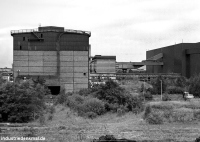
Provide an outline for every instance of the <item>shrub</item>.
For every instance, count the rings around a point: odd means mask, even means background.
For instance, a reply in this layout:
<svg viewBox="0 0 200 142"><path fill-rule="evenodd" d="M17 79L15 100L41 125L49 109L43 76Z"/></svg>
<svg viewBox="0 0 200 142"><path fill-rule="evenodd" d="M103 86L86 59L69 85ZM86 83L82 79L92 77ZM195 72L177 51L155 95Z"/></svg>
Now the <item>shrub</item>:
<svg viewBox="0 0 200 142"><path fill-rule="evenodd" d="M86 117L87 117L91 119L96 118L98 115L96 113L92 112L87 112L85 113Z"/></svg>
<svg viewBox="0 0 200 142"><path fill-rule="evenodd" d="M105 110L108 111L117 112L117 110L120 106L120 105L116 103L112 104L105 102Z"/></svg>
<svg viewBox="0 0 200 142"><path fill-rule="evenodd" d="M146 118L146 122L148 122L150 124L163 124L164 120L163 119L163 113L159 111L154 111L150 113Z"/></svg>
<svg viewBox="0 0 200 142"><path fill-rule="evenodd" d="M151 104L151 108L156 109L165 110L167 110L165 109L170 110L174 108L173 104L166 102L156 102Z"/></svg>
<svg viewBox="0 0 200 142"><path fill-rule="evenodd" d="M65 104L67 101L68 96L71 96L73 94L71 92L65 93L65 90L62 90L59 95L56 96L56 101L55 102L56 106L58 104Z"/></svg>
<svg viewBox="0 0 200 142"><path fill-rule="evenodd" d="M117 116L119 116L119 117L123 115L124 115L127 110L126 106L120 106L117 110Z"/></svg>
<svg viewBox="0 0 200 142"><path fill-rule="evenodd" d="M89 93L90 95L91 91L92 90L85 88L84 89L80 89L78 93L79 95L84 96L88 96Z"/></svg>
<svg viewBox="0 0 200 142"><path fill-rule="evenodd" d="M116 112L119 107L122 106L126 107L128 111L133 111L138 113L139 112L143 109L143 100L144 100L141 95L134 96L132 95L127 91L123 88L119 86L119 84L111 80L109 80L104 84L102 84L98 91L94 94L94 97L98 98L99 100L103 100L105 103L105 107L107 111L112 111Z"/></svg>
<svg viewBox="0 0 200 142"><path fill-rule="evenodd" d="M138 95L134 96L129 97L131 96L129 96L127 100L127 108L128 110L133 112L137 114L138 113L142 112L144 109L144 103L143 102L144 98L142 96Z"/></svg>
<svg viewBox="0 0 200 142"><path fill-rule="evenodd" d="M0 87L0 113L2 116L3 121L14 122L28 122L34 119L33 114L34 113L40 113L45 109L44 98L45 95L48 95L49 91L46 87L39 84L33 84L29 79L28 81L21 83L16 84L12 83L8 83L4 84Z"/></svg>
<svg viewBox="0 0 200 142"><path fill-rule="evenodd" d="M192 121L194 118L194 114L192 109L184 108L177 108L179 109L174 109L172 115L173 121L176 122L185 122Z"/></svg>
<svg viewBox="0 0 200 142"><path fill-rule="evenodd" d="M167 93L170 94L183 94L184 93L184 89L181 87L174 86L170 86L168 87L167 88Z"/></svg>
<svg viewBox="0 0 200 142"><path fill-rule="evenodd" d="M105 111L104 103L100 100L96 98L87 98L84 102L82 106L82 108L84 112L92 112L98 114L96 115L100 115L104 113Z"/></svg>
<svg viewBox="0 0 200 142"><path fill-rule="evenodd" d="M200 97L200 74L198 75L192 76L189 80L189 92L195 96L198 97Z"/></svg>
<svg viewBox="0 0 200 142"><path fill-rule="evenodd" d="M164 95L163 93L162 100L163 101L170 101L171 99L169 95L165 93Z"/></svg>
<svg viewBox="0 0 200 142"><path fill-rule="evenodd" d="M150 105L149 104L145 107L144 116L143 114L143 119L146 119L148 116L152 111L152 109Z"/></svg>
<svg viewBox="0 0 200 142"><path fill-rule="evenodd" d="M144 116L143 114L143 119L146 120L147 123L152 124L162 124L164 122L163 119L163 115L162 111L158 110L160 109L155 109L154 107L154 110L150 104L149 104L145 107Z"/></svg>
<svg viewBox="0 0 200 142"><path fill-rule="evenodd" d="M142 92L141 95L146 99L144 100L149 101L153 100L153 96L150 91L146 91L148 92Z"/></svg>
<svg viewBox="0 0 200 142"><path fill-rule="evenodd" d="M77 110L75 111L80 111L81 105L82 105L84 101L84 97L77 94L73 94L72 96L68 96L67 99L67 100L66 104L72 109Z"/></svg>
<svg viewBox="0 0 200 142"><path fill-rule="evenodd" d="M50 106L48 109L48 112L51 114L55 113L55 107L54 106Z"/></svg>
<svg viewBox="0 0 200 142"><path fill-rule="evenodd" d="M104 102L96 98L92 98L88 96L89 97L84 97L77 94L75 94L73 95L68 97L67 104L70 108L76 111L77 111L77 112L80 116L84 116L85 115L89 117L94 117L96 115L102 115L105 111Z"/></svg>
<svg viewBox="0 0 200 142"><path fill-rule="evenodd" d="M166 84L164 78L161 76L159 76L153 80L151 80L151 85L153 86L153 90L152 91L151 89L152 93L159 94L161 93L161 81L162 83L162 92L164 93L166 90Z"/></svg>
<svg viewBox="0 0 200 142"><path fill-rule="evenodd" d="M50 120L50 122L53 118L53 114L49 114L48 116L48 120Z"/></svg>
<svg viewBox="0 0 200 142"><path fill-rule="evenodd" d="M200 111L198 110L194 110L189 108L185 108L184 105L185 104L178 103L178 104L163 102L156 103L158 102L154 103L151 103L146 106L145 111L143 117L146 121L147 123L154 124L161 124L165 122L187 122L191 121L195 119L199 119L200 117Z"/></svg>
<svg viewBox="0 0 200 142"><path fill-rule="evenodd" d="M199 110L195 110L194 113L194 117L195 119L200 120L200 110L198 109Z"/></svg>
<svg viewBox="0 0 200 142"><path fill-rule="evenodd" d="M187 84L187 79L183 76L179 77L175 80L175 86L178 87L182 88L186 86Z"/></svg>

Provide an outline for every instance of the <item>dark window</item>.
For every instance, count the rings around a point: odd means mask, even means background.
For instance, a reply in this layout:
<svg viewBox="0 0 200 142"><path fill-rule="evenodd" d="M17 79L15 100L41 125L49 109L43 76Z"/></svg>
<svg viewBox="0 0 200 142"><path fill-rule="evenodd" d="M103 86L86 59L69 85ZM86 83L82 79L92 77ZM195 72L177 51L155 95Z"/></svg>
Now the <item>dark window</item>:
<svg viewBox="0 0 200 142"><path fill-rule="evenodd" d="M41 38L43 38L43 34L41 34Z"/></svg>
<svg viewBox="0 0 200 142"><path fill-rule="evenodd" d="M22 50L22 46L20 44L20 50Z"/></svg>
<svg viewBox="0 0 200 142"><path fill-rule="evenodd" d="M23 37L23 41L25 41L25 37Z"/></svg>

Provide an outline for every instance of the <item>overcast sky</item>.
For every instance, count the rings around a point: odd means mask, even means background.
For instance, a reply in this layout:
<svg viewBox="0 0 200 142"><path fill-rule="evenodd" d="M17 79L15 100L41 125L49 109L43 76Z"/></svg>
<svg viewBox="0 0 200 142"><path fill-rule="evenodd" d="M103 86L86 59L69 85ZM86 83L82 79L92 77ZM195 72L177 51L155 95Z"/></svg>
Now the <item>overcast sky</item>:
<svg viewBox="0 0 200 142"><path fill-rule="evenodd" d="M146 51L153 49L167 46L183 42L191 43L200 42L200 0L0 0L0 68L5 67L11 67L13 59L13 39L10 33L11 30L28 29L36 29L41 23L41 26L61 26L66 28L64 29L73 29L78 30L91 31L90 43L92 48L92 55L116 55L118 61L134 62L144 60L146 57Z"/></svg>

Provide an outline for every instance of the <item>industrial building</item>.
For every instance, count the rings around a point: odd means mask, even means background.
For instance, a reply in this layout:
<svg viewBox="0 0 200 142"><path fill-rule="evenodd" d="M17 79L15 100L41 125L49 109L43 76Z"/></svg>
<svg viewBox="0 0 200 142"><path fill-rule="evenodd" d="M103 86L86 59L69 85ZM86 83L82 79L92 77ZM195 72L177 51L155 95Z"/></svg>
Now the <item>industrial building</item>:
<svg viewBox="0 0 200 142"><path fill-rule="evenodd" d="M95 56L91 58L90 65L90 80L93 80L93 82L101 80L104 80L110 78L115 80L116 78L116 56L109 56L95 55Z"/></svg>
<svg viewBox="0 0 200 142"><path fill-rule="evenodd" d="M0 76L4 81L9 82L13 82L13 72L12 68L8 68L6 67L4 68L0 68Z"/></svg>
<svg viewBox="0 0 200 142"><path fill-rule="evenodd" d="M93 73L115 73L116 71L116 56L107 56L95 55L92 59L92 61L90 63L90 72Z"/></svg>
<svg viewBox="0 0 200 142"><path fill-rule="evenodd" d="M147 51L146 54L146 60L142 62L153 62L161 64L156 66L152 65L148 65L146 68L146 72L149 73L177 73L184 76L188 78L196 74L199 74L200 72L200 63L199 65L200 57L200 43L179 43L181 44L177 44L152 50Z"/></svg>
<svg viewBox="0 0 200 142"><path fill-rule="evenodd" d="M48 27L38 27L37 29L23 30L15 30L10 32L13 37L13 61L14 79L23 78L42 78L46 80L46 84L48 85L50 89L57 89L59 94L60 88L64 88L66 92L74 91L78 91L82 88L88 88L89 76L89 57L90 51L89 38L91 35L91 33L87 31L71 30L65 29L63 27L46 26Z"/></svg>

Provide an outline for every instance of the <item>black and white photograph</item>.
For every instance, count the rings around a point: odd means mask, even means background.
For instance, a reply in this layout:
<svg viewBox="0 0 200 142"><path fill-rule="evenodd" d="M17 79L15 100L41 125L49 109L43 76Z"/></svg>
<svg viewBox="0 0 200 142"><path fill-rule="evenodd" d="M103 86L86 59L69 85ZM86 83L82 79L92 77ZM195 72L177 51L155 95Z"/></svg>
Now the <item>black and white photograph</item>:
<svg viewBox="0 0 200 142"><path fill-rule="evenodd" d="M0 0L0 142L130 142L200 142L200 15L200 0Z"/></svg>

